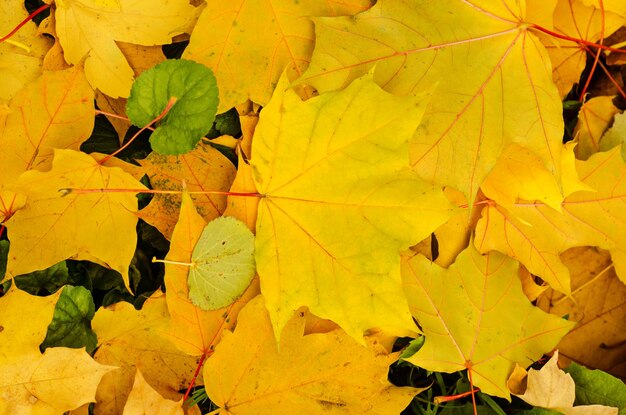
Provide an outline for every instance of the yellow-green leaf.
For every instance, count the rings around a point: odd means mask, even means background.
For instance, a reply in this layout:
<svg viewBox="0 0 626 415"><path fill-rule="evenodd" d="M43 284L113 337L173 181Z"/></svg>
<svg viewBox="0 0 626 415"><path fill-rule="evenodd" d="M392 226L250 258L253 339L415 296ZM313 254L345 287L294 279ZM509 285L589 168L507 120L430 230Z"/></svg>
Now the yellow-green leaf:
<svg viewBox="0 0 626 415"><path fill-rule="evenodd" d="M509 399L506 381L516 362L526 367L542 356L544 352L552 349L575 324L550 315L531 305L522 290L518 275L518 262L497 252L481 255L470 245L447 270L418 255L403 262L403 281L413 314L422 328L426 337L425 345L407 361L431 371L452 372L467 369L475 386L480 387L484 393Z"/></svg>

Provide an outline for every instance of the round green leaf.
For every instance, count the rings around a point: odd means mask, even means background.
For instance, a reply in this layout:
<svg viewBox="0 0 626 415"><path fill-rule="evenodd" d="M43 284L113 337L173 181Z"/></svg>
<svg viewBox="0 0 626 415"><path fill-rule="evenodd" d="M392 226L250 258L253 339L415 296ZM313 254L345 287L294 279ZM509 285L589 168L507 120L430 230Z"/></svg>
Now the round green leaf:
<svg viewBox="0 0 626 415"><path fill-rule="evenodd" d="M142 73L133 84L126 108L127 114L133 124L142 127L147 126L164 111L171 98L176 97L176 102L166 115L158 124L150 139L153 150L161 154L175 155L191 151L202 137L211 129L217 109L219 99L216 80L211 70L202 64L187 60L167 60Z"/></svg>
<svg viewBox="0 0 626 415"><path fill-rule="evenodd" d="M219 217L206 225L192 253L192 265L188 276L189 296L192 303L204 310L214 310L230 305L241 296L255 275L254 246L254 236L242 222L232 217Z"/></svg>

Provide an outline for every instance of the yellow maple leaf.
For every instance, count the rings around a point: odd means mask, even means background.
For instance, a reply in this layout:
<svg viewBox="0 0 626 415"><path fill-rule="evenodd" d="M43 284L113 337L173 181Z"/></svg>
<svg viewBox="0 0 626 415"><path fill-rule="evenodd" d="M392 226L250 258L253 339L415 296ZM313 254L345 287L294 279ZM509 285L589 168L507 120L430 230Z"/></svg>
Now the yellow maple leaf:
<svg viewBox="0 0 626 415"><path fill-rule="evenodd" d="M531 369L527 372L518 365L508 384L513 394L533 406L557 411L565 415L618 415L618 408L599 405L584 405L574 406L575 394L575 384L572 376L558 368L558 350L550 359L540 370Z"/></svg>
<svg viewBox="0 0 626 415"><path fill-rule="evenodd" d="M134 76L134 72L115 41L122 41L147 46L169 44L173 36L185 32L195 20L197 11L187 0L156 1L152 0L56 0L55 5L56 33L64 51L65 60L71 64L77 64L84 59L85 71L90 84L104 93L114 98L121 97L128 97Z"/></svg>
<svg viewBox="0 0 626 415"><path fill-rule="evenodd" d="M327 1L305 0L296 2L281 0L239 0L226 2L208 2L197 23L183 57L205 64L213 70L217 78L220 97L218 112L223 112L249 99L263 106L268 102L282 72L287 66L293 80L299 76L306 67L313 51L314 37L314 28L310 16L335 16L352 14L364 10L371 5L370 0Z"/></svg>
<svg viewBox="0 0 626 415"><path fill-rule="evenodd" d="M10 38L0 44L0 77L2 81L0 85L0 101L10 101L17 92L40 75L43 59L51 45L50 40L42 36L37 36L37 28L34 23L29 22ZM28 14L21 0L5 0L0 3L0 36L7 34L13 30Z"/></svg>
<svg viewBox="0 0 626 415"><path fill-rule="evenodd" d="M427 236L455 212L441 190L426 184L408 170L408 139L419 122L425 105L425 97L397 97L382 91L372 80L370 75L353 82L345 91L320 95L304 102L291 90L287 89L287 80L284 76L271 101L262 111L252 145L252 166L255 185L262 197L259 203L256 233L256 262L261 284L277 335L296 309L305 304L316 315L333 320L356 339L362 340L363 331L374 327L389 328L393 334L401 335L415 329L401 288L399 270L399 252Z"/></svg>
<svg viewBox="0 0 626 415"><path fill-rule="evenodd" d="M12 287L0 300L0 319L2 323L0 334L0 414L5 415L20 413L35 413L41 415L55 415L77 408L85 403L94 401L96 388L103 375L115 368L96 363L83 349L49 348L42 355L38 347L45 338L47 327L51 320L60 292L46 297L36 297Z"/></svg>
<svg viewBox="0 0 626 415"><path fill-rule="evenodd" d="M530 303L522 291L518 275L518 263L495 251L482 256L470 245L447 270L418 255L403 261L403 281L413 314L422 328L426 337L425 345L414 355L406 360L415 365L432 371L451 372L468 369L471 382L485 393L509 399L506 381L517 361L526 367L542 356L545 351L551 349L575 324L544 312Z"/></svg>
<svg viewBox="0 0 626 415"><path fill-rule="evenodd" d="M482 184L481 189L486 196L503 206L509 206L515 203L520 199L533 200L543 203L560 212L563 197L578 191L592 190L591 188L580 181L576 170L574 153L575 143L565 143L561 156L562 176L559 181L544 168L541 161L536 155L524 148L514 144L505 150L499 158L490 174Z"/></svg>
<svg viewBox="0 0 626 415"><path fill-rule="evenodd" d="M607 152L596 153L588 161L576 161L576 168L582 182L593 190L576 192L566 198L561 204L562 214L540 202L520 201L505 208L494 203L487 206L483 211L481 220L477 223L475 243L478 249L482 252L497 250L519 260L534 274L539 276L550 284L553 289L570 294L570 281L568 269L560 262L559 254L572 247L579 246L597 246L611 251L618 275L626 282L626 255L624 250L626 231L623 204L626 197L626 183L623 179L626 169L626 165L620 154L620 148L615 148Z"/></svg>
<svg viewBox="0 0 626 415"><path fill-rule="evenodd" d="M591 247L571 248L561 255L561 259L571 273L572 291L570 298L551 288L538 298L537 306L546 311L558 316L569 315L570 320L577 321L578 325L559 342L558 347L563 355L583 365L603 370L621 378L626 378L626 367L623 360L626 355L626 285L617 277L608 252Z"/></svg>
<svg viewBox="0 0 626 415"><path fill-rule="evenodd" d="M0 120L0 140L2 144L0 154L0 187L12 184L20 174L30 169L47 170L51 164L53 148L73 149L78 150L81 143L89 137L93 129L94 121L94 95L86 80L82 67L74 67L66 70L53 72L47 71L17 94L10 105L10 112L4 121Z"/></svg>
<svg viewBox="0 0 626 415"><path fill-rule="evenodd" d="M132 389L129 395L122 415L184 415L182 397L178 402L170 400L164 398L146 382L139 369L137 369Z"/></svg>
<svg viewBox="0 0 626 415"><path fill-rule="evenodd" d="M109 267L121 273L128 287L128 269L136 247L137 199L132 192L95 192L83 194L71 191L64 195L63 189L128 189L140 191L146 188L118 167L104 167L90 156L76 151L56 149L51 171L43 172L30 170L21 175L13 188L28 196L25 207L14 214L6 224L10 231L11 242L7 266L7 275L11 277L46 268L68 258L89 260Z"/></svg>
<svg viewBox="0 0 626 415"><path fill-rule="evenodd" d="M340 329L318 334L303 335L307 317L305 312L296 313L286 326L278 346L262 296L257 296L240 313L237 327L234 333L227 333L213 355L205 365L203 373L207 394L212 401L222 408L216 413L233 415L289 413L366 414L398 414L421 389L407 387L399 388L387 382L388 365L394 360L390 356L376 352L358 344Z"/></svg>
<svg viewBox="0 0 626 415"><path fill-rule="evenodd" d="M209 144L201 143L193 150L185 154L177 156L166 156L152 152L146 159L139 161L143 171L149 178L152 188L162 190L180 190L184 180L188 191L228 191L235 176L235 168L229 160ZM178 218L181 198L179 194L170 195L164 194L156 194L148 206L140 211L139 216L147 222L156 227L166 238L170 238ZM220 216L226 208L226 196L214 194L191 195L193 200L202 217L207 221Z"/></svg>
<svg viewBox="0 0 626 415"><path fill-rule="evenodd" d="M190 263L194 248L206 224L204 220L197 211L188 193L183 193L179 219L173 232L169 251L166 260L164 277L167 293L166 298L167 304L171 317L163 334L178 348L189 355L197 356L207 354L220 341L223 330L234 327L237 314L247 301L259 293L258 279L254 280L242 297L229 306L221 309L209 311L203 310L193 304L189 299L188 276L190 270L189 266L174 263Z"/></svg>
<svg viewBox="0 0 626 415"><path fill-rule="evenodd" d="M149 298L144 304L141 310L136 310L131 304L123 302L98 310L92 322L93 330L98 334L98 348L95 354L96 362L118 366L118 370L106 375L98 388L96 397L98 402L95 409L96 415L117 415L121 413L132 389L136 376L135 372L141 369L142 377L159 394L167 399L177 400L181 398L179 390L187 388L198 364L198 359L180 351L166 338L162 334L169 319L165 298L161 295Z"/></svg>
<svg viewBox="0 0 626 415"><path fill-rule="evenodd" d="M417 130L411 147L411 163L420 176L430 182L451 186L464 193L469 203L473 203L477 190L504 149L513 142L536 153L550 174L560 177L560 156L563 125L561 100L553 83L545 49L529 28L532 23L526 20L525 2L484 0L470 2L443 0L435 3L425 0L380 0L369 10L354 17L316 18L316 45L309 68L298 81L313 85L320 92L343 88L352 80L375 67L374 80L388 91L399 94L409 94L425 90L436 84L437 88L424 117L425 121Z"/></svg>

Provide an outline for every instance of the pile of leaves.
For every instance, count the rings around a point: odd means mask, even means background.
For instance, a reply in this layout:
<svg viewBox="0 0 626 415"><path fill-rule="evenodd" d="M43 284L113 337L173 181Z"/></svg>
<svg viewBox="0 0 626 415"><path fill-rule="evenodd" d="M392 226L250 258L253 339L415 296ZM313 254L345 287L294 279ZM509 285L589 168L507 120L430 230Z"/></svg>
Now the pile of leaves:
<svg viewBox="0 0 626 415"><path fill-rule="evenodd" d="M253 1L211 2L180 0L4 0L0 7L0 118L0 273L4 276L0 304L0 414L260 414L264 413L479 414L626 414L626 315L626 121L623 82L626 6L622 0L443 0Z"/></svg>

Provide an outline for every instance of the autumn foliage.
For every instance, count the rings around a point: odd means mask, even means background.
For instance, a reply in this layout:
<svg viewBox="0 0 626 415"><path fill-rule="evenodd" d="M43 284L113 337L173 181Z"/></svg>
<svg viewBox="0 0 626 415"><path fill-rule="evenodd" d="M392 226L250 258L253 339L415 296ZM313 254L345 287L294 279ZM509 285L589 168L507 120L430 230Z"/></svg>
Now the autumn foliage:
<svg viewBox="0 0 626 415"><path fill-rule="evenodd" d="M4 276L0 301L0 414L212 414L339 413L398 414L410 405L406 413L492 414L514 398L509 414L622 414L626 403L626 324L626 125L623 82L626 7L621 0L383 0L311 1L66 0L26 1L26 5L48 15L36 26L21 0L0 2L0 35L11 33L0 44L0 270ZM442 373L459 373L453 395L429 399ZM409 383L388 375L390 365L411 369ZM437 405L464 395L467 406Z"/></svg>

